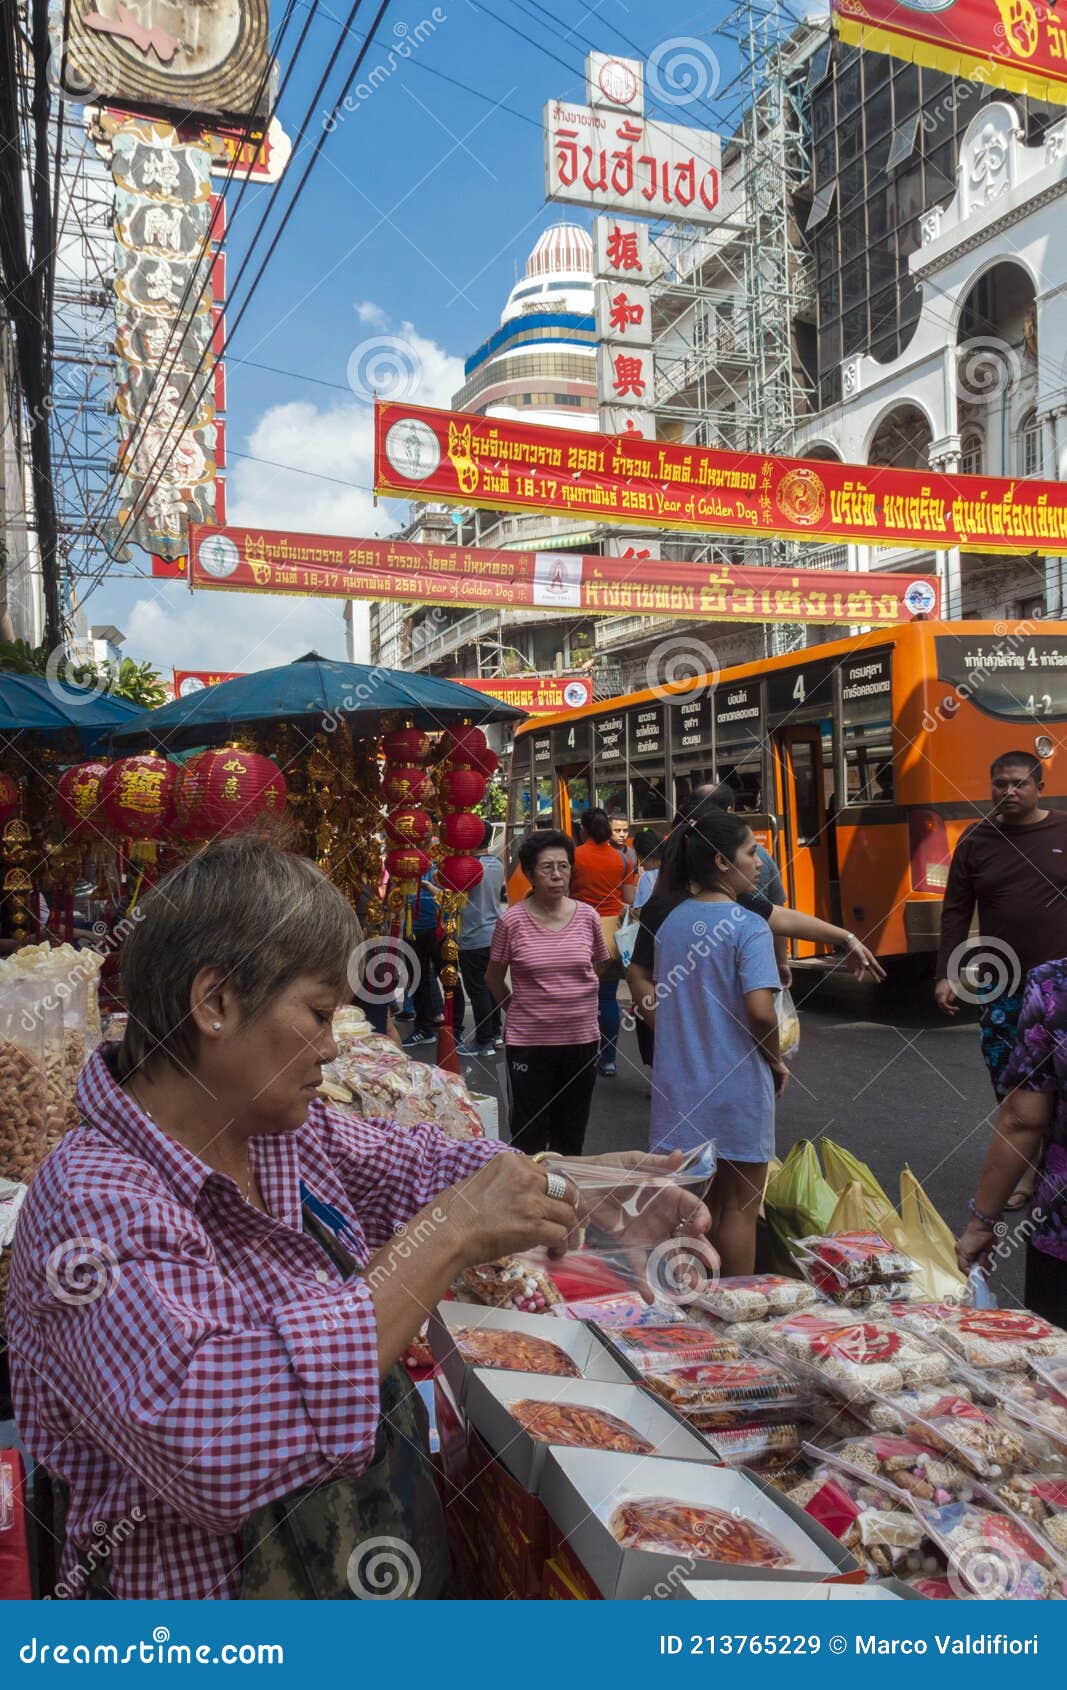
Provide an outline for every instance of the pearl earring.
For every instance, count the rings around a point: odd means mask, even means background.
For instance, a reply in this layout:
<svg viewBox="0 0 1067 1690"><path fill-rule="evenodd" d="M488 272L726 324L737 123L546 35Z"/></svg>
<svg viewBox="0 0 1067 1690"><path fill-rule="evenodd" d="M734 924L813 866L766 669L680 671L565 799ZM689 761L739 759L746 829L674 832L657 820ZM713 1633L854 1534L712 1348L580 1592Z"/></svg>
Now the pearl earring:
<svg viewBox="0 0 1067 1690"><path fill-rule="evenodd" d="M222 1024L220 1021L213 1021L211 1024L212 1030L216 1031L221 1030Z"/></svg>

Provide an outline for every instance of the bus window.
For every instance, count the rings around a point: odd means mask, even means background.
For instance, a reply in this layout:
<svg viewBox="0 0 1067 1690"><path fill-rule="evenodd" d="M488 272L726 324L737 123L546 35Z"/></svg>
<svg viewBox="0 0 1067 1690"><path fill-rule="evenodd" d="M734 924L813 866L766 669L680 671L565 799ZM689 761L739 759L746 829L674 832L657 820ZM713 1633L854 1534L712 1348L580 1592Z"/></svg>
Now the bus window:
<svg viewBox="0 0 1067 1690"><path fill-rule="evenodd" d="M566 789L570 815L570 829L576 843L581 843L584 838L580 825L580 816L590 808L590 785L587 769L574 774L561 771L560 778Z"/></svg>
<svg viewBox="0 0 1067 1690"><path fill-rule="evenodd" d="M628 811L627 793L625 772L621 771L619 777L606 780L598 780L595 787L595 798L596 806L604 810L609 816L626 816Z"/></svg>
<svg viewBox="0 0 1067 1690"><path fill-rule="evenodd" d="M536 785L536 807L535 824L538 829L551 828L555 825L554 812L554 777L550 772L539 774Z"/></svg>
<svg viewBox="0 0 1067 1690"><path fill-rule="evenodd" d="M714 768L709 757L708 762L701 766L680 771L676 769L674 776L675 793L674 798L676 809L690 793L703 786L717 784Z"/></svg>
<svg viewBox="0 0 1067 1690"><path fill-rule="evenodd" d="M721 679L714 698L716 782L728 782L738 794L736 807L739 812L761 814L766 810L763 791L763 709L760 681L753 679L737 682Z"/></svg>
<svg viewBox="0 0 1067 1690"><path fill-rule="evenodd" d="M851 805L894 802L894 774L892 756L891 699L891 653L885 650L851 659L842 666L842 722L846 785L845 802Z"/></svg>
<svg viewBox="0 0 1067 1690"><path fill-rule="evenodd" d="M634 823L665 822L668 818L668 811L665 770L661 768L643 773L631 769L631 790L632 796L631 819Z"/></svg>
<svg viewBox="0 0 1067 1690"><path fill-rule="evenodd" d="M717 766L716 782L729 784L737 794L735 808L740 813L765 814L762 799L762 756L760 747L748 749L738 747L735 753L728 747L721 747Z"/></svg>

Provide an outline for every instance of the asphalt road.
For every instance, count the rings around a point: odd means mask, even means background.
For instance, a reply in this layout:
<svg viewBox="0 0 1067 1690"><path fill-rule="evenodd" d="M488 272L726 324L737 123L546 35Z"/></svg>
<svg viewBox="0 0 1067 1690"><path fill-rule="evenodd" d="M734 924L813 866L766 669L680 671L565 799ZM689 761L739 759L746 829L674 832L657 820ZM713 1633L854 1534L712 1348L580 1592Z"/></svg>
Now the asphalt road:
<svg viewBox="0 0 1067 1690"><path fill-rule="evenodd" d="M901 1168L907 1163L954 1231L963 1225L967 1200L974 1192L995 1114L993 1094L979 1053L977 1021L942 1017L932 1003L932 984L904 987L858 985L849 976L797 968L794 977L794 997L801 1009L801 1044L792 1063L792 1081L778 1109L777 1142L780 1156L798 1139L832 1138L866 1161L891 1197L897 1198ZM588 1154L646 1145L650 1091L647 1072L640 1064L633 1033L622 1034L618 1077L598 1081L586 1144ZM1023 1279L1022 1250L1016 1250L998 1270L996 1290L1004 1303L1020 1302ZM466 1062L472 1084L490 1090L494 1065Z"/></svg>

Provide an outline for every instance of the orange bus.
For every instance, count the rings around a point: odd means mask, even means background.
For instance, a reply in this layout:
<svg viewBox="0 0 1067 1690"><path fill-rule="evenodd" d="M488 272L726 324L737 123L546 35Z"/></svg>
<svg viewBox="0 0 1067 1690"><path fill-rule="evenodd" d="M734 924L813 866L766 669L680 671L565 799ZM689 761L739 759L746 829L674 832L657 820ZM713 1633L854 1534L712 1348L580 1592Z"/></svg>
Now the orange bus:
<svg viewBox="0 0 1067 1690"><path fill-rule="evenodd" d="M1057 759L1067 720L1067 622L918 622L797 650L673 686L661 686L522 725L516 733L510 775L506 852L511 897L528 890L517 866L517 848L531 827L552 825L573 831L580 812L592 804L665 833L679 800L701 783L729 781L759 838L776 857L791 906L853 929L884 959L935 951L951 852L964 829L989 809L989 762L1009 748L1035 752L1046 762L1046 798L1067 808L1067 766L1061 775ZM816 955L817 946L793 943L796 957Z"/></svg>

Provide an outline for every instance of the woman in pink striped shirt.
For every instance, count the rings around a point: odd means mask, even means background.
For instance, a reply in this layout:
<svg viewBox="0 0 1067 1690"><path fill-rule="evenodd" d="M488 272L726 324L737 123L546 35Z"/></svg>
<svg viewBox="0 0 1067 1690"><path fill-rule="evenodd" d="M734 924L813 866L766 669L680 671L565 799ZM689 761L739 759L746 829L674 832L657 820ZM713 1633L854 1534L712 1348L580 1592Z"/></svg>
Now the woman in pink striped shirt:
<svg viewBox="0 0 1067 1690"><path fill-rule="evenodd" d="M519 863L531 886L530 893L501 916L494 935L485 981L498 1003L507 1007L505 1048L509 1083L511 1143L529 1154L549 1149L574 1157L581 1154L596 1077L599 1049L598 980L611 961L595 909L568 896L576 849L569 836L553 829L533 832L520 847Z"/></svg>

